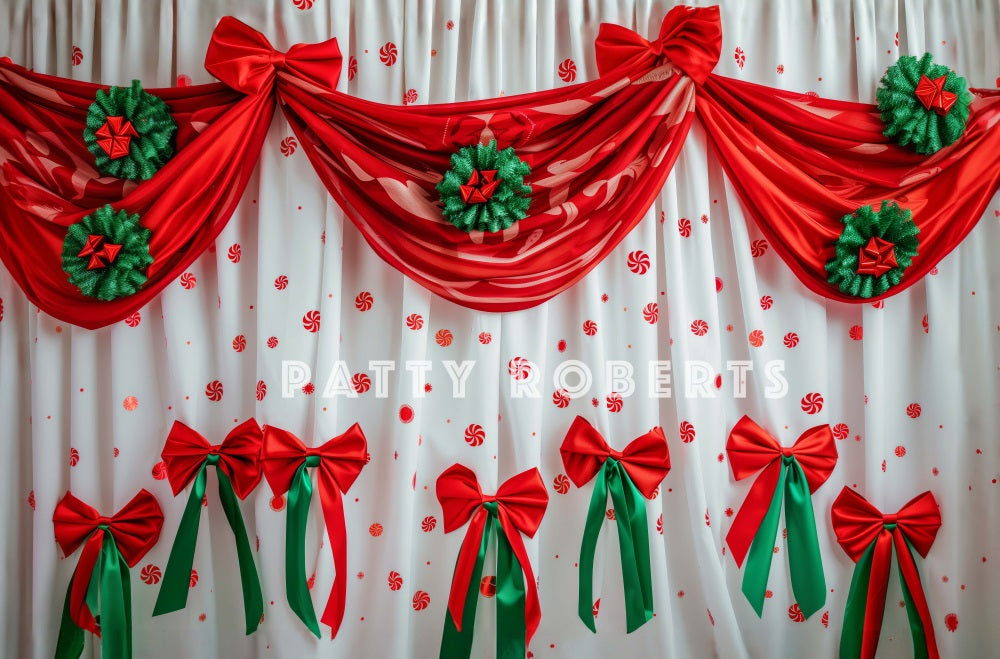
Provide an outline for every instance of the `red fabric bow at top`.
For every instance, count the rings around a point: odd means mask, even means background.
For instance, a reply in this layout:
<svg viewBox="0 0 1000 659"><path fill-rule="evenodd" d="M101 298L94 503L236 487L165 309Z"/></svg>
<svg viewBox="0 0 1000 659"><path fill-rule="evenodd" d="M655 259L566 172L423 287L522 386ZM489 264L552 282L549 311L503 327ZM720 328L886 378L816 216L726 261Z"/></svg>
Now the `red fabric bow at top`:
<svg viewBox="0 0 1000 659"><path fill-rule="evenodd" d="M293 507L296 503L295 499L303 495L300 487L309 491L304 493L306 507L312 493L307 473L303 484L295 480L301 466L318 468L318 488L335 568L334 584L320 621L331 627L335 637L343 618L346 600L347 564L347 540L342 495L348 491L367 462L367 443L360 426L356 422L347 431L316 448L306 447L301 440L288 431L271 426L264 426L262 459L264 476L276 496L290 491L288 505L289 537L300 531L303 535L301 540L304 546L304 527L293 531ZM305 560L301 553L297 556L286 556L286 560ZM293 590L297 585L288 580L287 586ZM293 593L290 589L289 598L294 609Z"/></svg>
<svg viewBox="0 0 1000 659"><path fill-rule="evenodd" d="M224 471L230 480L234 491L242 501L255 489L262 475L260 459L262 432L256 421L251 418L232 429L220 445L212 445L199 433L180 421L174 421L161 455L165 463L169 482L175 497L193 480L209 455L218 455L218 466Z"/></svg>
<svg viewBox="0 0 1000 659"><path fill-rule="evenodd" d="M602 75L624 64L646 67L651 67L665 60L675 65L699 84L704 82L719 60L722 40L719 6L696 8L677 5L669 11L662 22L658 38L651 43L632 30L619 25L602 23L595 44L598 71Z"/></svg>
<svg viewBox="0 0 1000 659"><path fill-rule="evenodd" d="M100 629L94 614L87 605L86 597L92 574L99 558L106 533L110 533L118 550L129 567L134 567L157 542L163 522L163 514L155 498L149 491L142 489L112 517L106 517L68 491L57 505L53 515L54 532L56 540L65 556L69 556L84 544L76 570L70 593L69 602L70 615L77 626L99 635Z"/></svg>
<svg viewBox="0 0 1000 659"><path fill-rule="evenodd" d="M927 491L910 500L895 514L885 515L855 491L845 487L832 506L832 524L839 543L857 565L848 600L841 646L841 657L871 659L875 656L882 623L893 548L896 554L916 655L935 659L939 658L930 612L910 548L916 549L920 556L926 558L941 525L941 518L937 503L932 493Z"/></svg>
<svg viewBox="0 0 1000 659"><path fill-rule="evenodd" d="M734 478L739 481L761 471L748 493L726 537L726 541L737 564L741 566L757 531L767 512L776 488L785 456L794 456L802 469L811 493L815 492L829 477L836 465L838 455L831 429L827 424L816 426L804 432L791 447L782 447L775 438L745 414L732 430L727 442L727 452Z"/></svg>
<svg viewBox="0 0 1000 659"><path fill-rule="evenodd" d="M488 515L485 503L495 501L499 523L524 573L526 589L525 613L526 631L526 643L530 641L539 624L541 613L534 576L521 535L533 537L543 518L548 502L548 495L538 470L533 468L512 477L500 486L494 496L484 495L475 475L469 468L457 463L441 474L437 480L436 493L443 510L444 532L448 533L471 521L462 545L456 565L449 598L448 609L457 629L462 630L464 605Z"/></svg>
<svg viewBox="0 0 1000 659"><path fill-rule="evenodd" d="M285 53L276 51L264 35L231 16L226 16L221 19L213 33L206 56L205 67L207 71L232 88L246 94L259 94L267 91L274 83L279 71L286 70L296 80L310 83L325 91L332 91L336 88L341 69L342 56L335 38L316 44L295 44Z"/></svg>
<svg viewBox="0 0 1000 659"><path fill-rule="evenodd" d="M565 469L569 477L577 487L582 487L596 475L608 457L618 460L641 494L649 500L670 469L669 451L662 428L657 427L630 442L622 452L611 448L599 431L581 416L576 416L560 448Z"/></svg>

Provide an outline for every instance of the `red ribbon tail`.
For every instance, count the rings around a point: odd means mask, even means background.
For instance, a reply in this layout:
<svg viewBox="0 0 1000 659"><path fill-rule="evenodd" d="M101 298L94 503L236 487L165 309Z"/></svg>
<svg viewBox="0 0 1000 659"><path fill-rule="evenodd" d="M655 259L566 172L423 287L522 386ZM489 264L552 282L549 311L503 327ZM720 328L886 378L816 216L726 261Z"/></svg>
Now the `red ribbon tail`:
<svg viewBox="0 0 1000 659"><path fill-rule="evenodd" d="M774 494L780 474L781 464L780 460L774 460L762 471L750 489L732 524L726 538L727 543L738 567L741 567L762 521L766 514Z"/></svg>
<svg viewBox="0 0 1000 659"><path fill-rule="evenodd" d="M462 544L456 564L448 604L448 608L456 627L457 632L462 630L462 617L467 592L477 558L487 517L485 509L481 508L474 514Z"/></svg>
<svg viewBox="0 0 1000 659"><path fill-rule="evenodd" d="M874 659L879 639L883 618L891 564L892 546L892 534L884 528L877 537L873 557L869 585L866 600L865 618L863 628L861 659Z"/></svg>
<svg viewBox="0 0 1000 659"><path fill-rule="evenodd" d="M526 589L525 616L526 632L526 645L530 645L531 640L539 625L541 617L540 604L533 572L527 552L520 533L513 525L506 514L501 513L499 517L502 526L507 538L524 574Z"/></svg>
<svg viewBox="0 0 1000 659"><path fill-rule="evenodd" d="M329 481L323 476L324 472L320 470L320 495L324 518L335 568L335 574L329 597L321 617L321 622L331 627L331 638L335 638L343 621L346 601L347 537L342 496L337 483Z"/></svg>
<svg viewBox="0 0 1000 659"><path fill-rule="evenodd" d="M94 570L100 555L103 543L104 533L103 529L98 528L89 537L84 546L74 575L70 598L70 615L75 624L80 628L100 636L100 629L93 614L86 603L86 597L91 579L95 578Z"/></svg>
<svg viewBox="0 0 1000 659"><path fill-rule="evenodd" d="M923 628L929 659L939 659L940 655L937 648L933 625L927 601L921 583L918 571L911 552L901 532L897 529L893 534L893 538L896 550L897 561L904 581L919 615Z"/></svg>

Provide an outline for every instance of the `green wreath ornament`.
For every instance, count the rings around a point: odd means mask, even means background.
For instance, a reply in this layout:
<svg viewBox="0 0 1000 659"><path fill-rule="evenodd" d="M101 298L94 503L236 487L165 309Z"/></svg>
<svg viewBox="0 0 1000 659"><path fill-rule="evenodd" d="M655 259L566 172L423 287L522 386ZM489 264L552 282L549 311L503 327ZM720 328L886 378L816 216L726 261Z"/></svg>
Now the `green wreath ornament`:
<svg viewBox="0 0 1000 659"><path fill-rule="evenodd" d="M969 117L969 108L973 98L967 87L967 81L944 65L934 64L931 53L926 53L920 58L903 56L885 72L875 95L884 126L883 134L904 146L910 146L918 153L925 155L932 154L958 140L964 131Z"/></svg>
<svg viewBox="0 0 1000 659"><path fill-rule="evenodd" d="M89 106L84 133L84 142L95 159L95 167L102 173L122 179L137 181L150 179L175 153L174 141L178 128L163 100L143 90L140 82L135 80L130 87L110 87L107 92L98 89L95 101Z"/></svg>
<svg viewBox="0 0 1000 659"><path fill-rule="evenodd" d="M917 252L919 230L912 220L910 210L901 208L896 202L883 201L879 210L875 211L871 205L863 206L842 218L844 228L835 245L835 257L826 263L829 284L838 284L841 292L858 297L868 298L885 293L889 288L898 285Z"/></svg>
<svg viewBox="0 0 1000 659"><path fill-rule="evenodd" d="M149 251L150 230L141 226L138 214L129 215L125 210L114 211L109 203L69 227L64 240L62 254L62 268L69 278L70 283L78 287L83 295L104 301L108 301L135 294L148 279L143 272L154 261Z"/></svg>
<svg viewBox="0 0 1000 659"><path fill-rule="evenodd" d="M475 230L491 232L502 231L526 216L530 203L531 186L524 183L524 177L530 174L530 167L516 155L512 146L499 151L494 140L486 144L464 147L451 156L451 167L436 186L443 206L442 215L457 228L467 232Z"/></svg>

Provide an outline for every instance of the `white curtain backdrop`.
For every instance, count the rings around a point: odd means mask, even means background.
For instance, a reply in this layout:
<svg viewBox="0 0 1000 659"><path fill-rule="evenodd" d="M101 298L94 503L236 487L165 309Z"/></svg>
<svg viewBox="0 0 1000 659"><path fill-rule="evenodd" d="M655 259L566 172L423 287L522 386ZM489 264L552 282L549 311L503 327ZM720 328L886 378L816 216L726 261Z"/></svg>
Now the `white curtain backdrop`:
<svg viewBox="0 0 1000 659"><path fill-rule="evenodd" d="M160 541L131 573L136 657L432 657L438 654L452 572L465 529L445 535L434 489L436 476L457 461L474 469L487 493L519 471L538 466L551 498L540 532L526 544L539 582L543 621L529 649L533 657L836 657L853 564L835 542L829 508L842 486L852 486L887 513L929 488L940 504L944 524L928 558L918 563L943 657L984 657L997 653L1000 579L1000 463L996 438L1000 365L1000 200L995 199L977 229L923 281L879 306L830 303L806 291L748 221L696 123L657 204L618 249L576 286L536 309L500 315L470 311L436 298L380 261L327 195L279 111L243 200L213 248L135 317L99 331L85 331L37 312L0 267L0 414L5 430L0 447L0 598L0 654L6 657L51 657L65 591L79 554L64 559L53 538L52 510L67 489L109 515L144 487L154 493L167 516ZM231 14L264 32L277 49L337 37L345 57L340 90L384 103L458 101L560 87L572 69L578 82L596 77L593 42L601 22L620 23L652 37L672 3L663 1L313 0L1 0L0 55L49 74L124 86L136 77L148 87L210 82L202 60L218 19ZM164 568L188 493L173 497L156 464L170 424L179 418L217 444L236 423L251 416L318 444L359 421L368 439L371 460L346 497L349 584L345 623L336 639L315 640L289 610L284 593L285 511L264 483L242 504L264 590L265 622L246 638L234 544L211 476L194 565L199 577L184 611L151 618L159 586L142 577L144 567ZM723 48L717 73L773 86L872 103L880 75L900 55L930 52L977 86L994 86L1000 73L1000 7L997 2L858 0L743 2L722 2ZM740 591L742 573L723 549L725 534L752 481L734 482L724 451L728 431L746 413L787 444L819 422L836 426L840 463L813 499L829 594L825 608L805 622L795 620L783 539L778 536L763 619L758 619ZM554 485L563 472L558 446L575 415L586 416L618 448L656 424L666 429L673 467L648 509L656 618L626 636L616 524L606 522L598 548L595 595L601 601L595 636L576 618L579 546L592 485L563 492ZM375 380L369 360L396 360L384 400L372 388L354 398L321 396L337 360ZM898 578L893 569L879 657L913 656ZM334 575L317 500L313 503L306 569L315 571L314 602L322 610ZM566 359L581 359L594 373L592 389L563 407L555 405L552 371ZM606 379L607 359L634 363L636 390L616 412ZM685 397L685 362L706 361L723 380L708 382L713 398ZM308 363L316 391L282 398L282 360ZM509 362L520 356L540 375L538 398L511 396ZM494 656L495 605L483 598L477 616L474 656ZM648 361L672 361L672 397L649 397ZM475 360L464 399L454 398L442 360ZM771 360L784 360L788 395L770 400L763 368ZM425 395L414 395L404 360L430 360ZM746 398L737 398L727 361L750 360ZM645 273L629 269L629 254L641 250L651 261ZM315 309L322 315L319 332L306 331L302 317ZM399 50L391 67L379 60L387 41ZM486 433L481 446L464 438L473 423ZM403 587L391 590L389 572L399 572ZM369 310L355 302L366 291L374 301ZM695 320L708 323L703 336L691 331ZM221 400L205 395L219 381ZM348 57L358 64L349 82Z"/></svg>

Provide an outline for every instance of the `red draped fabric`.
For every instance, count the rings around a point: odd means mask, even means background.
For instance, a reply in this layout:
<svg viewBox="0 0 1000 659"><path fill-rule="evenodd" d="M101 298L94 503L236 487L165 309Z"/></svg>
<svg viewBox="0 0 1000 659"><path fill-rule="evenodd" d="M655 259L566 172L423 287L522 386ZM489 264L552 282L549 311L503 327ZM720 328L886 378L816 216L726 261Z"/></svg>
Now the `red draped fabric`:
<svg viewBox="0 0 1000 659"><path fill-rule="evenodd" d="M450 104L400 107L383 105L336 92L322 92L282 74L277 85L283 111L325 186L372 247L388 263L438 295L466 307L488 311L511 311L535 306L573 285L601 261L639 222L663 187L693 119L695 88L691 78L662 55L695 44L715 55L683 62L696 75L705 76L717 62L721 40L717 8L694 10L680 7L667 14L662 40L617 50L621 63L594 81L563 88L504 98ZM449 167L450 156L463 147L494 139L499 150L511 145L532 170L524 181L533 188L528 216L501 233L464 232L443 219L435 187Z"/></svg>
<svg viewBox="0 0 1000 659"><path fill-rule="evenodd" d="M152 299L214 242L215 238L228 221L251 174L273 112L274 100L263 96L242 96L221 84L146 90L165 101L178 127L175 156L149 180L136 183L99 174L83 140L84 119L97 91L108 87L37 74L0 59L0 233L0 257L29 300L54 317L87 328L98 328L120 320ZM154 261L147 271L148 280L137 294L107 302L84 296L62 270L61 253L67 227L106 204L140 215L141 224L152 231L149 249Z"/></svg>
<svg viewBox="0 0 1000 659"><path fill-rule="evenodd" d="M827 282L826 266L842 228L841 218L861 206L891 200L910 210L919 232L919 252L890 296L917 281L970 232L1000 183L1000 91L976 90L969 125L962 139L927 158L888 142L875 106L782 91L711 75L722 45L718 8L675 7L666 15L657 38L651 42L620 26L602 25L595 47L601 77L591 82L518 96L450 104L400 107L369 102L335 91L342 63L336 40L276 52L262 34L228 16L216 26L205 67L224 84L148 91L164 100L178 125L177 155L149 180L137 184L99 175L82 139L85 116L99 86L36 74L0 60L0 256L29 299L50 315L91 329L113 323L146 303L208 247L229 218L253 168L277 99L322 182L375 251L388 263L438 295L463 306L488 311L511 311L535 306L572 285L599 263L641 219L658 195L696 114L747 210L779 254L808 288L830 299L860 303ZM60 254L67 227L105 204L140 215L142 226L151 230L149 279L137 294L107 303L83 296L62 271ZM510 146L530 168L531 204L526 217L501 232L461 231L444 219L436 188L458 149L493 139L501 150Z"/></svg>
<svg viewBox="0 0 1000 659"><path fill-rule="evenodd" d="M781 257L808 288L825 297L839 301L864 302L891 296L918 281L960 242L977 223L1000 184L1000 91L973 89L974 99L966 132L958 142L928 157L894 144L882 134L883 126L875 105L825 99L812 94L793 93L713 75L698 91L697 114L747 212ZM912 212L913 221L919 229L919 251L899 284L878 297L860 298L847 295L828 282L825 264L834 256L834 245L843 228L840 218L869 203L877 209L882 200L895 201Z"/></svg>

